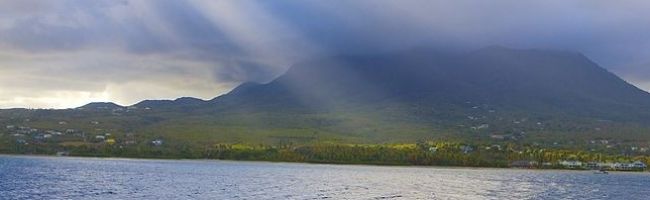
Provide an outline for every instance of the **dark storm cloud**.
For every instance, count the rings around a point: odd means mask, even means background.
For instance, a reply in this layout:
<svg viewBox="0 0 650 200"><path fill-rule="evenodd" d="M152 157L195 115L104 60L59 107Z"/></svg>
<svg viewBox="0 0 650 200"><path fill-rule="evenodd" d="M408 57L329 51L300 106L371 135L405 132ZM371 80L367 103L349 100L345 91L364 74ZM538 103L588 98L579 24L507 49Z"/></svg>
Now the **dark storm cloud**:
<svg viewBox="0 0 650 200"><path fill-rule="evenodd" d="M377 0L335 1L298 1L268 2L264 4L284 19L292 21L305 33L320 44L335 44L331 47L341 51L352 49L360 51L408 48L417 45L433 45L469 49L473 49L495 44L523 48L545 48L564 49L584 52L603 65L614 66L645 58L650 54L650 40L645 38L650 31L650 16L647 12L650 2L642 1L561 1L557 0L545 1L520 1L514 0L492 1L471 0L459 1L421 1L407 0L401 1Z"/></svg>
<svg viewBox="0 0 650 200"><path fill-rule="evenodd" d="M237 1L221 0L208 1L194 0L137 0L109 1L63 0L51 1L29 0L8 0L0 2L0 73L0 106L66 107L70 104L47 102L64 102L70 99L93 100L108 100L128 104L147 98L173 98L179 96L195 96L210 98L226 91L239 83L247 81L266 82L279 75L293 63L310 58L340 53L373 53L424 46L457 50L469 50L495 44L518 48L542 48L561 49L582 52L598 63L643 88L649 89L648 65L636 63L650 63L650 41L646 37L650 32L649 1L558 0L538 1L504 0L500 1L466 0L461 1L387 0L327 0L305 1L300 0L278 1L248 0Z"/></svg>

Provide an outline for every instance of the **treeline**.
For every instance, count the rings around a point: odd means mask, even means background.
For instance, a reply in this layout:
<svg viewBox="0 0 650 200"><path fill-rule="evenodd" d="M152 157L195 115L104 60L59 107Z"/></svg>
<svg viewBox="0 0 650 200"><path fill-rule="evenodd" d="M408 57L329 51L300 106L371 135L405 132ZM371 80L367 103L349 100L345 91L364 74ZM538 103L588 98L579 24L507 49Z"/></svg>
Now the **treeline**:
<svg viewBox="0 0 650 200"><path fill-rule="evenodd" d="M495 159L491 156L483 156L470 154L466 154L460 151L442 151L432 152L426 149L406 147L407 148L398 148L390 146L378 145L346 145L324 144L318 144L314 145L306 145L291 147L267 147L241 148L231 145L217 145L217 147L208 157L216 159L239 160L254 160L277 161L322 163L359 164L392 165L425 165L448 166L502 167L507 167L507 162L502 159Z"/></svg>
<svg viewBox="0 0 650 200"><path fill-rule="evenodd" d="M535 148L531 146L519 146L514 144L494 145L472 145L459 143L426 141L413 144L359 145L341 144L277 145L279 146L261 145L231 144L218 144L211 146L198 147L188 143L172 144L166 144L161 146L147 145L122 146L116 145L86 145L61 147L55 144L43 144L25 145L13 144L9 146L0 145L0 153L31 154L46 154L53 155L60 151L72 156L113 157L148 158L241 160L322 163L389 165L461 166L476 167L508 167L512 162L526 160L541 163L556 163L562 160L572 160L586 162L594 161L601 162L622 162L641 161L650 164L650 156L635 156L613 155L593 152Z"/></svg>

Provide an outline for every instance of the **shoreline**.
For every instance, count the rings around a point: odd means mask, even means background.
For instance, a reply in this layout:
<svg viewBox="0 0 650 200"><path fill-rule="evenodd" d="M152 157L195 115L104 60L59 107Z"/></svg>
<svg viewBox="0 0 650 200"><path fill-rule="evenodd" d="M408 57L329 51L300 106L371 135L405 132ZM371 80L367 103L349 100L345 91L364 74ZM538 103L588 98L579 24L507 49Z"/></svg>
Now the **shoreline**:
<svg viewBox="0 0 650 200"><path fill-rule="evenodd" d="M195 162L199 161L204 162L233 162L256 163L279 164L297 164L310 165L333 166L348 166L371 167L394 167L417 168L457 169L478 170L507 170L530 171L536 171L534 172L545 171L572 172L583 172L596 171L598 170L586 169L568 169L546 168L523 168L501 167L484 167L462 166L427 165L402 165L380 164L337 163L333 162L329 163L325 162L301 162L279 161L253 160L236 160L214 159L197 159L175 158L155 158L133 157L105 157L83 156L61 156L37 154L14 154L0 153L0 157L11 157L34 158L46 158L50 159L54 158L85 159L106 160L143 161L174 161ZM621 173L634 173L634 174L650 172L650 171L618 171L612 170L606 172Z"/></svg>

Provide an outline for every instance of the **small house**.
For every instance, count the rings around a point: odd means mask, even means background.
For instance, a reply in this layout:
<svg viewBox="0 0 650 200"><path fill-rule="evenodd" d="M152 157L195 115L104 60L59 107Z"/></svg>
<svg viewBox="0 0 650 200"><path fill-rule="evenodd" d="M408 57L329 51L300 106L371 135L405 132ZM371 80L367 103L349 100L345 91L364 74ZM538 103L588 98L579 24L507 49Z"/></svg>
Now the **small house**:
<svg viewBox="0 0 650 200"><path fill-rule="evenodd" d="M462 145L461 147L460 145L460 150L465 154L472 153L470 152L474 151L473 147L472 147L468 145Z"/></svg>
<svg viewBox="0 0 650 200"><path fill-rule="evenodd" d="M582 168L583 167L583 163L580 161L560 161L559 164L564 167L567 168L571 169L575 169Z"/></svg>
<svg viewBox="0 0 650 200"><path fill-rule="evenodd" d="M164 143L163 140L159 139L155 139L157 140L153 140L151 143L155 146L160 146Z"/></svg>
<svg viewBox="0 0 650 200"><path fill-rule="evenodd" d="M48 133L51 133L49 134L56 135L63 135L63 133L56 131L52 131Z"/></svg>
<svg viewBox="0 0 650 200"><path fill-rule="evenodd" d="M505 140L506 138L506 136L504 135L493 134L489 137L496 140Z"/></svg>
<svg viewBox="0 0 650 200"><path fill-rule="evenodd" d="M614 169L618 171L629 171L633 170L633 165L630 163L615 163L614 165Z"/></svg>
<svg viewBox="0 0 650 200"><path fill-rule="evenodd" d="M115 144L116 143L115 139L109 138L110 139L106 139L105 142L106 144L111 145Z"/></svg>
<svg viewBox="0 0 650 200"><path fill-rule="evenodd" d="M632 164L635 169L645 170L647 167L648 166L644 163L640 161L636 161L633 163Z"/></svg>
<svg viewBox="0 0 650 200"><path fill-rule="evenodd" d="M16 142L17 144L28 145L29 144L26 140L22 139L17 139Z"/></svg>
<svg viewBox="0 0 650 200"><path fill-rule="evenodd" d="M125 143L123 144L128 145L134 145L138 143L134 140L127 140L123 142Z"/></svg>

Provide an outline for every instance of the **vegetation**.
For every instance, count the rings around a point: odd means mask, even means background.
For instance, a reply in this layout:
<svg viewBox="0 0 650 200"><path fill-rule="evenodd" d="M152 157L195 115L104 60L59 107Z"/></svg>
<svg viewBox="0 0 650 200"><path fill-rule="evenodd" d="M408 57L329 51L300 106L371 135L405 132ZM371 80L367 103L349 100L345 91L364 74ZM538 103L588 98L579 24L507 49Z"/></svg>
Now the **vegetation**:
<svg viewBox="0 0 650 200"><path fill-rule="evenodd" d="M75 156L110 157L189 159L215 159L294 162L356 164L391 165L461 166L482 167L509 167L512 162L524 160L533 161L540 163L553 163L546 168L563 168L557 162L567 160L588 162L592 161L603 162L626 162L641 161L645 163L650 163L650 155L615 155L597 152L591 152L571 150L546 149L530 146L523 146L512 143L506 143L502 145L470 144L440 141L424 141L407 144L342 144L324 143L302 144L265 145L237 144L217 144L206 146L199 146L187 143L174 143L157 145L151 144L125 145L101 143L46 143L24 144L7 141L7 136L3 135L0 144L0 153L23 154L40 154L53 155L59 152L64 152L68 155Z"/></svg>
<svg viewBox="0 0 650 200"><path fill-rule="evenodd" d="M177 112L149 110L92 110L5 110L0 112L0 153L53 155L60 153L76 156L152 158L254 160L295 162L402 165L470 166L481 167L509 167L513 162L525 160L540 163L552 163L549 168L563 168L556 163L563 160L614 162L649 161L650 141L647 126L593 120L578 121L574 118L567 120L557 116L551 119L530 118L514 113L504 113L479 119L464 119L449 121L418 122L417 114L409 113L380 116L361 112L313 113L291 114L284 113L216 114L179 117Z"/></svg>
<svg viewBox="0 0 650 200"><path fill-rule="evenodd" d="M70 155L169 158L195 158L305 162L505 167L516 161L534 161L538 163L555 163L560 160L603 161L620 161L647 160L650 150L650 95L632 86L578 54L567 52L487 48L473 53L453 55L425 49L372 56L347 56L310 61L295 65L284 75L266 84L246 83L226 94L207 101L190 98L180 98L176 100L146 101L127 107L109 103L92 103L75 109L53 110L10 109L0 111L0 153L51 154L68 151ZM544 167L558 167L551 164Z"/></svg>

